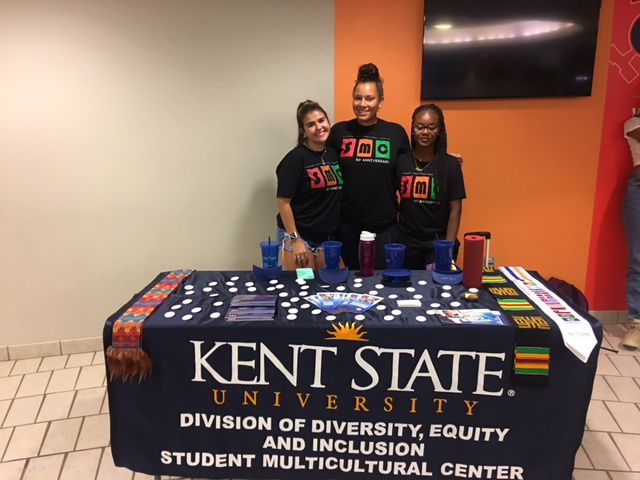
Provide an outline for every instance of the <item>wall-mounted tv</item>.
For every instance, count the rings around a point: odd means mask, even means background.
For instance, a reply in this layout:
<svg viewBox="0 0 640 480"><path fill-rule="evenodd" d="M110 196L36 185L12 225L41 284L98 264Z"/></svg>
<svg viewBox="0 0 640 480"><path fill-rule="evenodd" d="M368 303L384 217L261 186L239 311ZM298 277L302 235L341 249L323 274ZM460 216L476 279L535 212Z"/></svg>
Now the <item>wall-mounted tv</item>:
<svg viewBox="0 0 640 480"><path fill-rule="evenodd" d="M452 99L589 96L591 92L601 0L425 0L421 99Z"/></svg>

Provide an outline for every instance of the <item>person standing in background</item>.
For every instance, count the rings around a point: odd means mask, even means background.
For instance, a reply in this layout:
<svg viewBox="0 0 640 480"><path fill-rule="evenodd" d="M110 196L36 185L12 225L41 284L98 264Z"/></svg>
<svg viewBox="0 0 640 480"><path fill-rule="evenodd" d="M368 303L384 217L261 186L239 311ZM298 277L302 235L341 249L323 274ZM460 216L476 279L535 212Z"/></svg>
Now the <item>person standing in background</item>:
<svg viewBox="0 0 640 480"><path fill-rule="evenodd" d="M340 225L338 231L338 238L343 244L343 258L346 266L353 270L359 268L358 248L360 233L365 230L376 234L376 268L383 268L385 260L384 244L393 241L398 210L396 172L398 157L401 153L410 151L409 138L401 125L380 119L378 113L384 101L384 92L383 81L376 65L370 63L360 66L352 94L355 119L334 124L328 144L337 150L344 179Z"/></svg>
<svg viewBox="0 0 640 480"><path fill-rule="evenodd" d="M296 115L298 130L297 146L284 157L276 168L277 182L277 204L279 213L277 217L278 233L279 240L283 241L282 262L285 269L290 270L307 267L312 268L324 268L324 258L321 246L322 242L334 239L339 220L340 198L343 182L335 150L325 145L331 129L327 113L317 102L306 100L298 105Z"/></svg>
<svg viewBox="0 0 640 480"><path fill-rule="evenodd" d="M633 166L627 185L623 209L623 218L627 237L629 252L627 279L627 298L629 309L629 318L633 325L620 342L623 347L634 349L640 348L640 116L636 114L624 123L624 135L630 148Z"/></svg>

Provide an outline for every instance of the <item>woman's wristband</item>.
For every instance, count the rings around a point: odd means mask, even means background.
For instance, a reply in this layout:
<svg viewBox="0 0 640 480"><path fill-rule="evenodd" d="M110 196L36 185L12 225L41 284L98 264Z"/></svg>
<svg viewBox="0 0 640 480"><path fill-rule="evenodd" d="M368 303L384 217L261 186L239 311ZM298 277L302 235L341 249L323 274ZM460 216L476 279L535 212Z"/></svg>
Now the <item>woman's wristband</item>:
<svg viewBox="0 0 640 480"><path fill-rule="evenodd" d="M301 237L300 236L297 231L292 231L291 233L287 233L287 232L284 233L284 237L286 240L293 241L297 240Z"/></svg>

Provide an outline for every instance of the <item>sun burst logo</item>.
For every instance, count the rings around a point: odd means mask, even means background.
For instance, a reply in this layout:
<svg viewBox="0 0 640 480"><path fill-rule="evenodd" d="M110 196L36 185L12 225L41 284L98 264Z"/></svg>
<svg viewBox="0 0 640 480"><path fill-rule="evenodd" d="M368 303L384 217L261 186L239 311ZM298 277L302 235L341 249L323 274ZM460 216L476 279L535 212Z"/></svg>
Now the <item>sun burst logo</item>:
<svg viewBox="0 0 640 480"><path fill-rule="evenodd" d="M346 322L346 324L339 323L332 325L333 330L326 330L330 337L324 338L327 340L344 340L353 341L368 342L369 340L363 337L367 334L366 330L361 332L363 325L358 325L354 322L352 323Z"/></svg>

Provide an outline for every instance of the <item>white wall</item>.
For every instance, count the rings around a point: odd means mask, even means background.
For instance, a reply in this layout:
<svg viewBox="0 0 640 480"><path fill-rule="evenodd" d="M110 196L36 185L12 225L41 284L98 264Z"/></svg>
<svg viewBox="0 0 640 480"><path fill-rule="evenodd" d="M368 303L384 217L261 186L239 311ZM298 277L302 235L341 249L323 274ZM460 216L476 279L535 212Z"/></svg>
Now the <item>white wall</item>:
<svg viewBox="0 0 640 480"><path fill-rule="evenodd" d="M249 269L259 258L258 241L275 232L275 165L296 142L295 107L304 98L316 99L333 115L334 16L333 1L268 0L148 1L70 1L0 0L0 328L0 346L100 335L104 320L161 271L182 267L203 270Z"/></svg>

